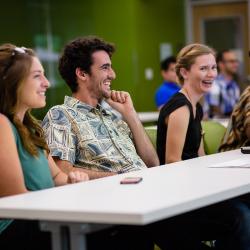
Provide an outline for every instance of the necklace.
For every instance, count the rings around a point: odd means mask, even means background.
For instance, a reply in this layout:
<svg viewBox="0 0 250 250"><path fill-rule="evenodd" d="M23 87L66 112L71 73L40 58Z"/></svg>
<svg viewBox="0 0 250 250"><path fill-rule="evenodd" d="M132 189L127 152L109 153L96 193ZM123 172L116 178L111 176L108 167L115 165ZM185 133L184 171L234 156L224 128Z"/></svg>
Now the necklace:
<svg viewBox="0 0 250 250"><path fill-rule="evenodd" d="M184 92L183 95L184 93L186 97L191 104L193 111L193 117L197 116L196 115L196 105L192 103L192 100L187 90L188 89L182 88L182 92Z"/></svg>
<svg viewBox="0 0 250 250"><path fill-rule="evenodd" d="M187 89L184 88L182 89L187 98L192 105L194 105L192 103L192 99L191 99L189 94L187 90Z"/></svg>

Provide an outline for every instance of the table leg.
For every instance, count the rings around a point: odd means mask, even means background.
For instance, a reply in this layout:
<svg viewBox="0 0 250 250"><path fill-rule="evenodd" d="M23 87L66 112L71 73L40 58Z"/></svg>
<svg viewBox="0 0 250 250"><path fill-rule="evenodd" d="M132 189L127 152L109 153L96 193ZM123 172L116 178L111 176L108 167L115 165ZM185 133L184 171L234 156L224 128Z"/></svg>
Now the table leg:
<svg viewBox="0 0 250 250"><path fill-rule="evenodd" d="M55 250L87 250L86 234L92 232L93 232L107 228L113 226L111 225L93 224L89 224L66 222L56 222L46 221L44 222L40 222L40 227L42 231L47 231L51 232L52 240L52 249Z"/></svg>

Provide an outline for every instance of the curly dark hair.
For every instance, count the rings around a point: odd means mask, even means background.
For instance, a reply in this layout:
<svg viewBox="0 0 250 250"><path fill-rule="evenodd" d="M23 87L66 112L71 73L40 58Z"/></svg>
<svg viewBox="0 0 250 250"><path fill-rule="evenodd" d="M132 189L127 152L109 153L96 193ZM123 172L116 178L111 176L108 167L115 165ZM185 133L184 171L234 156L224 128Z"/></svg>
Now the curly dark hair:
<svg viewBox="0 0 250 250"><path fill-rule="evenodd" d="M250 141L246 133L247 128L250 124L250 86L248 86L241 95L239 100L237 104L235 106L233 111L231 115L231 125L229 128L229 133L225 135L224 139L224 143L220 146L219 151L220 152L238 149L243 146L249 146L250 142Z"/></svg>
<svg viewBox="0 0 250 250"><path fill-rule="evenodd" d="M85 72L91 75L91 71L90 69L93 62L92 59L92 55L94 52L102 50L107 52L111 58L115 50L114 45L110 43L106 42L100 38L93 36L87 36L89 37L78 38L70 42L65 46L62 54L59 60L59 64L58 68L60 73L62 77L70 88L73 93L77 92L78 84L76 78L76 74L75 72L78 67Z"/></svg>
<svg viewBox="0 0 250 250"><path fill-rule="evenodd" d="M171 64L175 64L176 62L176 58L175 56L171 56L166 58L162 61L161 62L160 67L161 65L161 70L168 71L169 68Z"/></svg>

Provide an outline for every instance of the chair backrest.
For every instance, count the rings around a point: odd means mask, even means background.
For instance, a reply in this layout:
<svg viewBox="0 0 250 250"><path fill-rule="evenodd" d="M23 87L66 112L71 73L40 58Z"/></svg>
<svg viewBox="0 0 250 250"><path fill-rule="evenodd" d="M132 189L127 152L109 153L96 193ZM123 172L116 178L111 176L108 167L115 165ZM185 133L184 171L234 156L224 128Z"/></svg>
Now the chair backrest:
<svg viewBox="0 0 250 250"><path fill-rule="evenodd" d="M204 145L205 153L208 154L212 154L217 152L220 145L222 141L224 135L226 131L226 128L218 122L214 121L202 121L202 128L205 133L204 136ZM150 140L155 148L156 150L156 148L157 126L147 126L149 127L144 127L146 132L150 139Z"/></svg>
<svg viewBox="0 0 250 250"><path fill-rule="evenodd" d="M204 145L205 153L208 154L212 154L218 152L218 149L222 141L224 135L226 131L226 128L221 124L219 122L213 121L209 120L211 121L202 121L202 128L205 133L204 136Z"/></svg>
<svg viewBox="0 0 250 250"><path fill-rule="evenodd" d="M144 127L146 132L150 139L150 140L155 148L156 150L156 144L157 130L157 126L147 126L149 127Z"/></svg>

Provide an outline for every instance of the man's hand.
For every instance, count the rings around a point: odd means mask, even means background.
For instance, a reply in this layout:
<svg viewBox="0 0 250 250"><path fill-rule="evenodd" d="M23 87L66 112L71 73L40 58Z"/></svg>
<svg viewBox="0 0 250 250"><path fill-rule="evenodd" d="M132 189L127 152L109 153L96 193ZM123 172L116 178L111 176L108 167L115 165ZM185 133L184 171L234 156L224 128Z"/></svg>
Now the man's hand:
<svg viewBox="0 0 250 250"><path fill-rule="evenodd" d="M106 100L111 107L115 109L122 114L123 118L128 125L133 135L134 143L138 154L147 166L150 167L159 165L158 157L153 146L148 137L134 108L133 103L129 94L129 93L122 91L116 91L112 90L110 99Z"/></svg>
<svg viewBox="0 0 250 250"><path fill-rule="evenodd" d="M106 100L109 105L123 115L123 117L127 117L125 116L131 114L131 112L135 112L135 111L132 100L128 92L112 90L110 98Z"/></svg>
<svg viewBox="0 0 250 250"><path fill-rule="evenodd" d="M89 178L88 174L85 173L80 171L71 171L70 173L69 171L67 183L71 184L74 183L86 181L90 180L89 179Z"/></svg>

